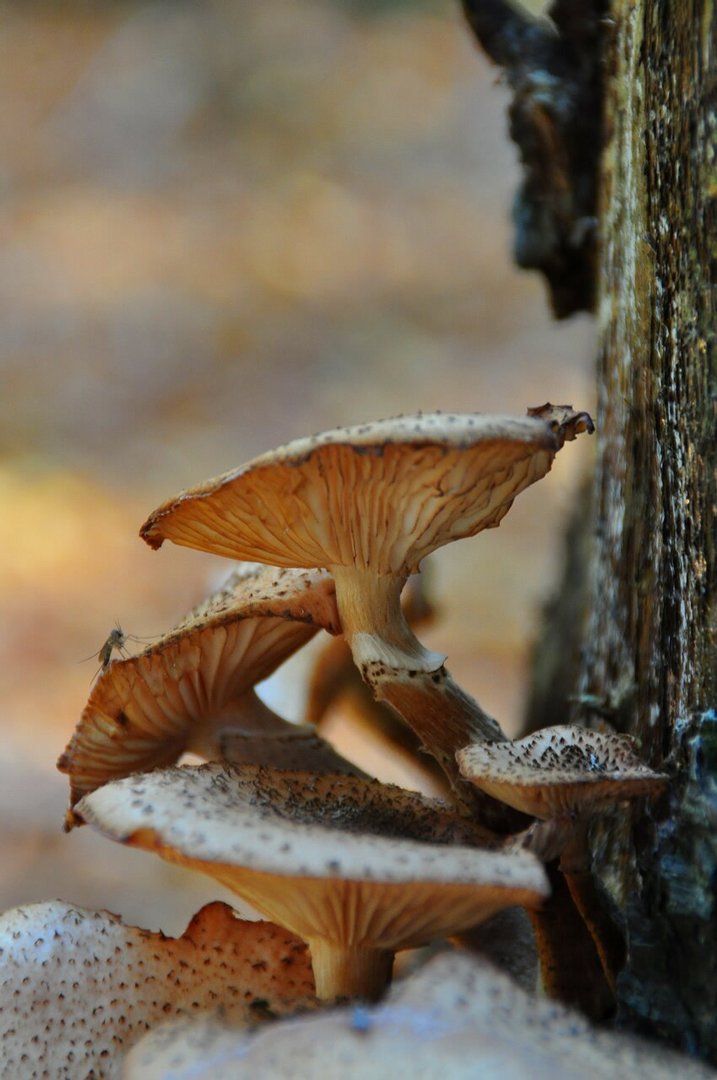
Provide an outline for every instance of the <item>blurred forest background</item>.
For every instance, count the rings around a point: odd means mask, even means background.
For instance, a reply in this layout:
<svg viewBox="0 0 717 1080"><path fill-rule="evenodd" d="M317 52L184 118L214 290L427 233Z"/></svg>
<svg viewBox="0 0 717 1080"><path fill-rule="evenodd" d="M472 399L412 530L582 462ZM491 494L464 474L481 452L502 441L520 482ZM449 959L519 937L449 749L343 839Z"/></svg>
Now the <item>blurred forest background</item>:
<svg viewBox="0 0 717 1080"><path fill-rule="evenodd" d="M554 325L540 280L512 268L510 205L520 175L506 129L507 92L472 42L456 0L393 3L362 0L244 0L99 2L0 2L2 246L0 250L0 591L0 806L0 908L53 897L119 912L128 920L176 934L216 887L141 853L125 851L85 829L61 833L68 783L53 768L83 708L96 667L95 655L117 620L128 633L146 636L166 630L230 570L229 564L169 545L154 554L136 536L141 521L163 499L282 442L325 428L416 410L518 412L549 399L593 410L592 329L587 318ZM439 613L422 639L445 654L454 675L512 732L520 725L529 648L561 557L561 528L593 449L586 438L566 448L547 479L521 496L501 528L434 555L429 587ZM269 691L292 720L302 716L302 672L297 665ZM370 767L389 780L398 774L364 747Z"/></svg>

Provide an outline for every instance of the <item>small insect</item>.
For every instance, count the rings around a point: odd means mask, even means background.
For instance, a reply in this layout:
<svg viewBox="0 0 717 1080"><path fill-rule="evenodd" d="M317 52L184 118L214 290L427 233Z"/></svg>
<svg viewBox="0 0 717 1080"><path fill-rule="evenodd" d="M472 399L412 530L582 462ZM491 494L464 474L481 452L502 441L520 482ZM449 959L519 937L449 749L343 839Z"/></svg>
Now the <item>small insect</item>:
<svg viewBox="0 0 717 1080"><path fill-rule="evenodd" d="M122 656L128 638L120 626L116 625L113 629L97 654L97 658L100 662L103 672L108 667L111 660L113 650L117 650Z"/></svg>
<svg viewBox="0 0 717 1080"><path fill-rule="evenodd" d="M108 668L112 659L113 651L117 651L122 658L127 657L126 646L129 641L144 642L151 640L125 633L119 624L116 624L110 633L97 654L93 654L85 659L97 658L100 663L100 667L93 678L100 672L104 673Z"/></svg>

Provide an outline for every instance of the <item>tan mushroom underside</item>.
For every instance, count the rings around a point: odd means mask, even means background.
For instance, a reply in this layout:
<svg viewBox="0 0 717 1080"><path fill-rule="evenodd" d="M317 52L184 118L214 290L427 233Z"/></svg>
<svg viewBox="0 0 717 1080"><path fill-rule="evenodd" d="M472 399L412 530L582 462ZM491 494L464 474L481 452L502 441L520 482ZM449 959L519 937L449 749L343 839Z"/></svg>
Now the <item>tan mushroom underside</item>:
<svg viewBox="0 0 717 1080"><path fill-rule="evenodd" d="M266 708L251 690L323 627L333 634L340 631L333 578L327 573L251 566L234 574L227 583L165 636L136 656L112 662L96 681L72 739L57 764L71 778L70 808L86 793L113 779L174 763L185 750L216 759L220 756L219 736L223 729L234 728L243 733L290 736L292 728ZM70 812L68 826L74 823Z"/></svg>
<svg viewBox="0 0 717 1080"><path fill-rule="evenodd" d="M547 891L541 865L526 852L507 853L460 846L460 838L481 836L480 828L430 801L392 786L345 776L315 777L247 767L239 773L208 766L172 769L110 784L85 797L76 808L79 815L119 841L158 852L166 859L208 873L309 942L319 997L356 993L375 997L387 980L393 951L472 926L504 906L539 903Z"/></svg>
<svg viewBox="0 0 717 1080"><path fill-rule="evenodd" d="M437 414L402 418L333 431L291 443L161 505L142 526L141 535L154 548L166 540L226 556L297 567L350 566L403 577L418 570L421 559L441 545L499 524L518 492L548 472L558 444L548 425L539 419L474 415L458 416Z"/></svg>

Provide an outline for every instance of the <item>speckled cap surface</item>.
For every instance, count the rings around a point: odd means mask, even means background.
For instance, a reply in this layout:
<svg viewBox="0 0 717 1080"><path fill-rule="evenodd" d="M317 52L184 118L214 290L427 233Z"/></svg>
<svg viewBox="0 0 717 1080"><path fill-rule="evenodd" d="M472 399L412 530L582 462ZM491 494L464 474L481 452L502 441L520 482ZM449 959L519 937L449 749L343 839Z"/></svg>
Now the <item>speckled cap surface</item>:
<svg viewBox="0 0 717 1080"><path fill-rule="evenodd" d="M121 1076L121 1057L146 1031L174 1016L188 1018L219 1009L231 1025L255 1026L271 1013L277 1015L316 1006L308 948L298 938L269 923L238 920L227 905L217 902L202 908L179 939L124 925L117 916L101 911L88 911L57 901L16 908L0 916L0 1075L18 1080L34 1077L112 1078Z"/></svg>
<svg viewBox="0 0 717 1080"><path fill-rule="evenodd" d="M306 939L313 936L378 943L382 949L396 949L430 940L436 935L475 924L506 905L538 903L548 890L542 865L526 851L506 852L465 846L482 838L482 831L468 818L461 818L437 802L393 786L349 776L315 776L247 766L239 771L209 765L169 769L114 782L85 797L77 807L78 814L114 839L157 852L169 860L204 871L238 893L263 913Z"/></svg>
<svg viewBox="0 0 717 1080"><path fill-rule="evenodd" d="M339 1080L395 1080L398 1076L419 1080L585 1080L670 1080L678 1076L690 1080L707 1080L715 1074L709 1067L659 1045L593 1027L582 1015L560 1004L526 993L494 966L461 953L444 953L392 988L383 1002L374 1006L356 1005L283 1021L270 1031L234 1032L212 1020L186 1025L173 1023L148 1036L132 1052L127 1063L127 1080L166 1080L170 1077L197 1080L247 1080L254 1077L270 1077L274 1080L314 1080L318 1076Z"/></svg>
<svg viewBox="0 0 717 1080"><path fill-rule="evenodd" d="M643 763L636 754L634 740L628 736L597 732L577 726L566 725L543 729L515 742L475 744L460 751L455 755L462 775L495 798L535 817L547 819L568 814L588 814L604 812L630 798L656 794L666 786L668 777L653 770Z"/></svg>

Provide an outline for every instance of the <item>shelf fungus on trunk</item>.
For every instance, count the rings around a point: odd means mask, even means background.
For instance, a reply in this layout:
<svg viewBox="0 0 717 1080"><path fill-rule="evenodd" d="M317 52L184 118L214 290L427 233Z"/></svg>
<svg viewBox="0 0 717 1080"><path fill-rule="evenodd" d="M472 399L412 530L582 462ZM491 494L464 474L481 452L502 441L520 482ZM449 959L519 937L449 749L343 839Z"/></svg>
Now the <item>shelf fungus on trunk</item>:
<svg viewBox="0 0 717 1080"><path fill-rule="evenodd" d="M122 1057L143 1034L173 1017L188 1018L219 1011L230 1027L255 1027L264 1020L317 1006L308 950L302 941L272 923L239 920L225 903L211 903L196 914L183 935L176 939L125 924L114 914L81 909L59 901L19 907L0 915L0 1036L2 1071L4 1077L120 1077Z"/></svg>
<svg viewBox="0 0 717 1080"><path fill-rule="evenodd" d="M234 573L226 584L167 634L136 656L110 662L96 681L77 727L57 767L69 775L71 791L67 828L75 824L72 808L83 795L112 779L174 763L186 751L211 759L226 759L335 772L344 770L360 773L308 725L294 725L280 718L261 701L253 689L321 628L335 635L340 629L333 578L324 570L311 571L251 565Z"/></svg>
<svg viewBox="0 0 717 1080"><path fill-rule="evenodd" d="M299 935L310 947L318 997L329 1000L341 997L378 998L390 980L394 953L474 925L506 906L539 904L548 891L542 865L530 852L471 847L490 838L475 822L447 809L445 805L393 786L349 776L319 776L248 766L239 770L211 765L172 768L114 782L86 796L76 807L77 814L117 841L155 851L170 861L204 871L234 891L263 914Z"/></svg>
<svg viewBox="0 0 717 1080"><path fill-rule="evenodd" d="M634 740L628 736L604 733L570 725L543 729L517 741L491 745L475 743L456 754L462 774L489 794L526 814L539 819L529 843L546 860L560 856L560 868L573 900L591 935L610 989L614 990L616 976L624 961L624 939L591 872L588 838L589 822L596 816L613 812L632 799L657 796L668 786L668 775L651 770L636 754ZM554 956L557 971L566 965Z"/></svg>
<svg viewBox="0 0 717 1080"><path fill-rule="evenodd" d="M422 559L441 546L498 525L520 492L547 473L562 442L593 426L588 414L546 404L525 417L480 415L420 414L334 430L288 444L162 504L143 525L140 535L155 549L165 540L226 556L300 567L327 567L334 576L342 628L360 672L378 698L389 702L413 729L459 791L466 791L455 764L455 752L470 741L504 739L500 727L451 678L444 666L445 656L426 650L411 631L401 611L400 594L408 576L418 571Z"/></svg>

